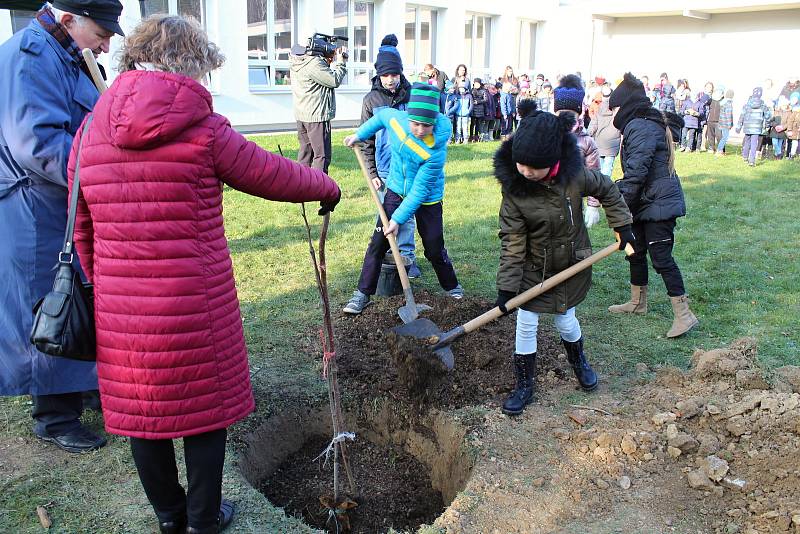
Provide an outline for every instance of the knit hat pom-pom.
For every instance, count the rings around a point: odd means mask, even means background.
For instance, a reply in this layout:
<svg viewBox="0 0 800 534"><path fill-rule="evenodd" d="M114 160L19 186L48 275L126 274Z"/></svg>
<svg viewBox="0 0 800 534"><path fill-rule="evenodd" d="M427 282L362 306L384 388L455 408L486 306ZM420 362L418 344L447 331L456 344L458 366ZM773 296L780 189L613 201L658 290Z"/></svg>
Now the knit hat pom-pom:
<svg viewBox="0 0 800 534"><path fill-rule="evenodd" d="M380 46L395 46L395 48L398 44L398 40L395 34L389 34L385 36L381 42Z"/></svg>

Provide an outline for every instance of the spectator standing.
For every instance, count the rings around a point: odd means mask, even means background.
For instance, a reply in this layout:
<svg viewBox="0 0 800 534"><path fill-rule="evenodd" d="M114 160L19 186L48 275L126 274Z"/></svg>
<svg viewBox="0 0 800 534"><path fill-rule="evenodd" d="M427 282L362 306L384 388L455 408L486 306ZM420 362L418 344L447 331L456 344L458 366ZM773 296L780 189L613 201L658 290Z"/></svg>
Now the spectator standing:
<svg viewBox="0 0 800 534"><path fill-rule="evenodd" d="M695 108L695 104L690 96L686 96L683 100L681 111L684 121L684 126L682 132L682 141L681 152L689 151L694 152L696 147L697 135L697 131L699 127L699 113Z"/></svg>
<svg viewBox="0 0 800 534"><path fill-rule="evenodd" d="M657 108L663 112L668 112L675 113L676 109L675 94L677 92L669 80L667 73L662 73L660 79L660 83L657 88L658 98L657 97L658 104Z"/></svg>
<svg viewBox="0 0 800 534"><path fill-rule="evenodd" d="M787 123L787 142L786 154L789 159L793 159L796 155L800 154L800 91L790 93L789 100L789 104L791 111ZM794 144L794 154L791 152Z"/></svg>
<svg viewBox="0 0 800 534"><path fill-rule="evenodd" d="M723 93L722 89L715 89L709 102L706 131L706 148L707 152L714 153L721 140L721 132L719 124L721 113L721 101L723 97Z"/></svg>
<svg viewBox="0 0 800 534"><path fill-rule="evenodd" d="M50 356L36 350L29 340L34 316L32 310L36 301L52 290L55 274L53 267L63 244L67 217L67 163L73 140L83 119L93 108L99 96L80 51L87 47L97 55L108 52L112 34L123 34L118 22L123 7L119 1L59 1L44 5L27 27L17 33L0 46L0 274L4 287L0 296L0 395L32 395L34 435L69 452L78 453L103 447L107 440L86 429L79 420L83 411L82 392L98 389L95 363Z"/></svg>
<svg viewBox="0 0 800 534"><path fill-rule="evenodd" d="M471 130L474 129L474 141L488 141L488 109L490 96L483 86L483 81L479 78L475 78L473 81L472 98L473 104Z"/></svg>
<svg viewBox="0 0 800 534"><path fill-rule="evenodd" d="M552 112L554 111L553 102L553 95L552 86L549 81L545 81L542 86L541 90L537 94L537 109L543 111Z"/></svg>
<svg viewBox="0 0 800 534"><path fill-rule="evenodd" d="M464 87L466 91L471 91L471 84L469 79L466 65L462 64L459 64L456 69L455 74L452 80L455 88L457 92L459 87Z"/></svg>
<svg viewBox="0 0 800 534"><path fill-rule="evenodd" d="M486 124L485 141L489 141L494 139L494 134L496 119L496 115L498 111L498 97L496 89L492 83L487 82L483 86L486 93L486 101L485 105L486 111Z"/></svg>
<svg viewBox="0 0 800 534"><path fill-rule="evenodd" d="M473 102L471 93L467 91L467 88L462 85L458 87L458 99L459 103L457 112L456 113L457 124L456 133L456 142L462 144L468 140L470 120L473 108Z"/></svg>
<svg viewBox="0 0 800 534"><path fill-rule="evenodd" d="M597 114L590 123L588 133L593 136L597 145L600 158L600 170L605 175L611 177L615 160L619 153L621 141L621 137L620 133L613 124L614 114L609 106L609 97L611 93L610 88L604 86L602 101Z"/></svg>
<svg viewBox="0 0 800 534"><path fill-rule="evenodd" d="M758 151L759 138L760 138L771 118L771 113L769 108L764 102L762 98L763 90L761 87L756 87L743 108L740 115L736 131L740 133L744 130L744 138L742 148L742 157L751 167L755 165L756 155Z"/></svg>
<svg viewBox="0 0 800 534"><path fill-rule="evenodd" d="M127 39L120 53L119 76L97 103L92 120L76 137L69 163L70 187L76 177L78 146L80 150L80 181L75 232L75 246L88 279L94 284L97 339L97 366L106 430L128 438L139 479L158 519L161 533L214 534L231 523L235 504L221 498L227 428L255 410L241 315L222 216L223 184L262 198L290 202L322 201L320 215L332 211L341 196L337 184L321 171L267 152L237 133L226 119L212 111L212 96L201 83L207 73L221 66L224 58L196 21L175 16L157 15L145 18ZM179 482L173 439L182 438L188 484L185 490Z"/></svg>
<svg viewBox="0 0 800 534"><path fill-rule="evenodd" d="M336 115L335 89L339 87L347 73L346 60L347 54L344 48L337 49L332 57L323 56L296 43L292 48L290 56L291 82L294 112L297 123L297 133L300 146L298 154L298 163L327 172L331 159L331 121Z"/></svg>
<svg viewBox="0 0 800 534"><path fill-rule="evenodd" d="M445 113L447 91L446 84L449 80L447 74L441 71L429 63L424 66L423 72L428 79L422 83L427 83L434 86L439 90L441 95L440 112Z"/></svg>
<svg viewBox="0 0 800 534"><path fill-rule="evenodd" d="M725 147L729 137L730 131L733 127L733 103L734 91L728 88L725 92L725 96L720 105L720 118L719 122L720 134L720 139L717 147L716 156L723 156L725 152Z"/></svg>
<svg viewBox="0 0 800 534"><path fill-rule="evenodd" d="M787 138L786 129L791 113L791 111L788 99L783 96L779 96L776 103L775 110L771 123L770 135L772 139L773 150L773 154L776 159L782 159L784 147Z"/></svg>

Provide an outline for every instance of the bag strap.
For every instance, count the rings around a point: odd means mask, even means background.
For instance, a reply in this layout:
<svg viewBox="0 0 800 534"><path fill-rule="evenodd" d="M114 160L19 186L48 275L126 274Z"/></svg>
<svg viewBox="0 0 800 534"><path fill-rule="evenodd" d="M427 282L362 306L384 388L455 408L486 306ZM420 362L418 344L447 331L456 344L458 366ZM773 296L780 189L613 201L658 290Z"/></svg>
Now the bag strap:
<svg viewBox="0 0 800 534"><path fill-rule="evenodd" d="M73 180L73 186L70 198L68 216L63 247L59 255L59 263L66 263L71 264L73 259L72 253L74 245L73 239L74 235L74 229L77 211L78 200L80 189L80 180L79 176L80 160L82 145L89 127L93 119L93 115L90 113L84 124L82 133L76 157L76 165Z"/></svg>

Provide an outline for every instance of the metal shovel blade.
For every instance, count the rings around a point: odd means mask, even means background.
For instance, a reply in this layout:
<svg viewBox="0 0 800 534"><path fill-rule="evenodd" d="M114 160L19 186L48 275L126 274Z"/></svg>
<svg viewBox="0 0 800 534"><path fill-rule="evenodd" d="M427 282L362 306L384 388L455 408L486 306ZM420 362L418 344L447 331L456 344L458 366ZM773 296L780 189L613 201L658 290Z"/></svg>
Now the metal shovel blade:
<svg viewBox="0 0 800 534"><path fill-rule="evenodd" d="M454 356L449 344L438 348L432 348L443 334L437 325L428 319L423 318L419 318L394 328L391 330L401 336L406 336L427 341L430 343L433 353L438 357L448 370L454 369Z"/></svg>
<svg viewBox="0 0 800 534"><path fill-rule="evenodd" d="M398 309L398 314L403 322L403 323L407 324L417 320L421 312L427 311L433 309L429 306L424 304L410 304L410 303L403 306Z"/></svg>

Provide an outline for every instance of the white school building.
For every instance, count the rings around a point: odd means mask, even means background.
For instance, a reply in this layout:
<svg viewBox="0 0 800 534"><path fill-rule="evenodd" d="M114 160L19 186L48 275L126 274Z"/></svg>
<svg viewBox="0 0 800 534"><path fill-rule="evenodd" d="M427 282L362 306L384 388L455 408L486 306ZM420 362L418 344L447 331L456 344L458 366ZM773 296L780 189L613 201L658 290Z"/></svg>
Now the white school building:
<svg viewBox="0 0 800 534"><path fill-rule="evenodd" d="M289 75L289 50L294 43L304 43L315 32L348 36L350 55L347 80L337 91L336 127L356 124L360 117L361 103L374 73L375 54L383 36L393 32L398 38L406 75L411 79L429 62L452 77L457 64L466 63L469 77L498 78L508 64L518 73L542 74L555 83L556 75L579 71L586 80L601 74L613 84L627 70L655 81L665 71L673 81L687 77L694 93L709 80L735 90L737 109L756 86L771 78L780 88L790 78L800 77L797 55L800 44L800 3L756 0L382 0L123 0L122 27L130 32L143 16L155 13L179 13L197 17L228 58L224 67L210 76L209 84L216 110L229 118L235 127L245 132L295 129ZM27 24L32 13L0 9L0 43ZM113 78L113 58L104 54L101 60ZM112 39L112 54L122 44L119 36Z"/></svg>

